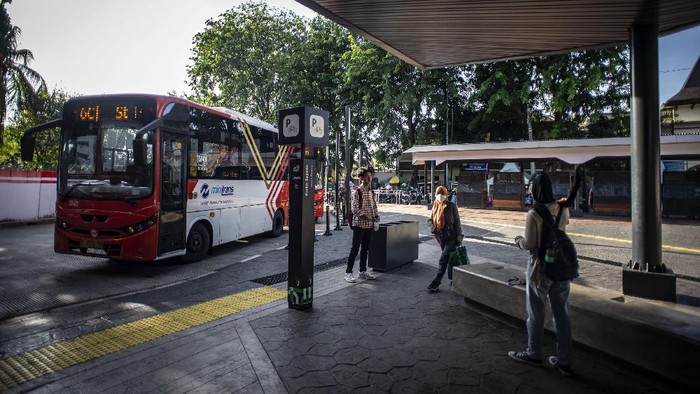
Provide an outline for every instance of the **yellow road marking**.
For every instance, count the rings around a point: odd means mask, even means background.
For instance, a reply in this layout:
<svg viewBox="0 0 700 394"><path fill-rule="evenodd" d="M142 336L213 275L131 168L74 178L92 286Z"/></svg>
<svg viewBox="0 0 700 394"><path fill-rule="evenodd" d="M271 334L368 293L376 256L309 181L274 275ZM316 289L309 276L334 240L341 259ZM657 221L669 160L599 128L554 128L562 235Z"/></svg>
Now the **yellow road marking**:
<svg viewBox="0 0 700 394"><path fill-rule="evenodd" d="M567 232L568 236L574 236L595 239L613 242L617 242L621 243L632 244L632 240L616 238L593 235L579 233ZM482 221L472 220L466 219L468 220L463 220L463 223L471 223L487 225L491 225L501 227L507 227L524 229L524 226L520 225L516 225L505 223L499 223ZM691 253L700 254L700 249L682 247L678 246L666 245L662 245L663 249L674 251Z"/></svg>
<svg viewBox="0 0 700 394"><path fill-rule="evenodd" d="M631 240L592 235L577 233L567 232L568 236L573 236L589 238L621 243L632 244ZM662 245L663 249L685 252L700 254L700 249L682 247L667 245Z"/></svg>
<svg viewBox="0 0 700 394"><path fill-rule="evenodd" d="M4 359L0 359L0 391L6 390L45 375L147 342L184 330L287 297L286 291L270 287L262 287L156 315L75 338L62 341Z"/></svg>

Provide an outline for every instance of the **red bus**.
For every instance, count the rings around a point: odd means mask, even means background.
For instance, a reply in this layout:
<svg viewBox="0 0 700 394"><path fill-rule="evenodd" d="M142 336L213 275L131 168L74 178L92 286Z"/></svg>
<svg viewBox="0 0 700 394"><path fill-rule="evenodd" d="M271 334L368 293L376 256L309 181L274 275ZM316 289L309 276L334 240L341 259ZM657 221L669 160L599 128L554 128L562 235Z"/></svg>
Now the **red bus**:
<svg viewBox="0 0 700 394"><path fill-rule="evenodd" d="M57 193L54 250L58 253L98 256L121 260L150 261L177 256L189 262L203 258L213 246L262 233L272 236L281 235L288 216L288 159L294 148L278 145L278 132L276 126L229 109L208 107L177 97L128 94L78 97L66 102L61 118L28 130L22 139L22 160L32 160L36 132L60 126L60 151L57 175Z"/></svg>

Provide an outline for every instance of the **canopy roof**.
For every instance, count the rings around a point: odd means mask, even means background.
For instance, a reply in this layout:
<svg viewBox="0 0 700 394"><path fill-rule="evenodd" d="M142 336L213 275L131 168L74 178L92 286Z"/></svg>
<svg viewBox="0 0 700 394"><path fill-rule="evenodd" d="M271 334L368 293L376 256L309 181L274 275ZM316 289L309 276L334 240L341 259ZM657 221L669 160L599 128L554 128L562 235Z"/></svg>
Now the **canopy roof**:
<svg viewBox="0 0 700 394"><path fill-rule="evenodd" d="M598 157L612 158L617 157L630 157L631 137L557 140L464 144L416 146L403 152L412 154L412 164L421 165L428 161L436 160L436 165L446 161L513 161L546 160L557 159L570 164L582 164ZM696 158L700 156L700 135L669 135L661 137L661 158Z"/></svg>
<svg viewBox="0 0 700 394"><path fill-rule="evenodd" d="M431 68L553 54L625 44L629 41L629 28L634 24L658 24L659 35L667 34L700 24L700 7L697 0L615 0L611 1L589 0L403 0L296 0L302 4L372 41L394 55L421 68Z"/></svg>

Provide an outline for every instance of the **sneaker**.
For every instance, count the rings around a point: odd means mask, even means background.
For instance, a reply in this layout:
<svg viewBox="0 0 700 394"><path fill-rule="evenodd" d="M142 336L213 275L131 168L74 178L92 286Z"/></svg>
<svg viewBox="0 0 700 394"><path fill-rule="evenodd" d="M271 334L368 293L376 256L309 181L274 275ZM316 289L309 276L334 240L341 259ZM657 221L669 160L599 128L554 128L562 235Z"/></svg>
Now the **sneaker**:
<svg viewBox="0 0 700 394"><path fill-rule="evenodd" d="M550 356L549 358L548 356L548 361L551 366L559 370L559 372L564 376L571 377L575 374L570 366L559 363L558 357L554 356Z"/></svg>
<svg viewBox="0 0 700 394"><path fill-rule="evenodd" d="M434 283L430 283L428 287L427 286L427 291L432 292L437 292L439 290L438 286L433 284Z"/></svg>
<svg viewBox="0 0 700 394"><path fill-rule="evenodd" d="M359 279L370 280L374 280L377 278L369 273L370 272L363 271L361 272L360 272L358 277Z"/></svg>
<svg viewBox="0 0 700 394"><path fill-rule="evenodd" d="M356 278L351 274L353 273L346 273L344 277L345 281L349 283L354 283L356 282Z"/></svg>
<svg viewBox="0 0 700 394"><path fill-rule="evenodd" d="M509 351L508 354L509 357L517 361L525 363L531 365L541 367L542 365L542 361L534 358L530 356L527 352L521 352Z"/></svg>

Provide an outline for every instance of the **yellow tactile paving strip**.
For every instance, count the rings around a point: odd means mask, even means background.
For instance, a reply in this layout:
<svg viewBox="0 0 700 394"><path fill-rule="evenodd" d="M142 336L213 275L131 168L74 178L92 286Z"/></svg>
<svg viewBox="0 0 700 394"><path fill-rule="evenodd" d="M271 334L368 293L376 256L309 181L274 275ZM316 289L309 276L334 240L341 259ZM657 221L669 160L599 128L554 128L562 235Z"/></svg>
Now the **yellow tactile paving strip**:
<svg viewBox="0 0 700 394"><path fill-rule="evenodd" d="M60 342L0 360L0 391L6 390L45 375L150 341L249 309L286 298L288 292L270 287L261 287L233 295L220 298L153 316L100 331Z"/></svg>
<svg viewBox="0 0 700 394"><path fill-rule="evenodd" d="M623 243L632 244L632 241L627 239L614 238L587 234L575 233L567 232L568 236L573 236L589 238ZM700 249L683 247L668 245L662 245L662 249L665 249L682 252L686 252L700 254Z"/></svg>

